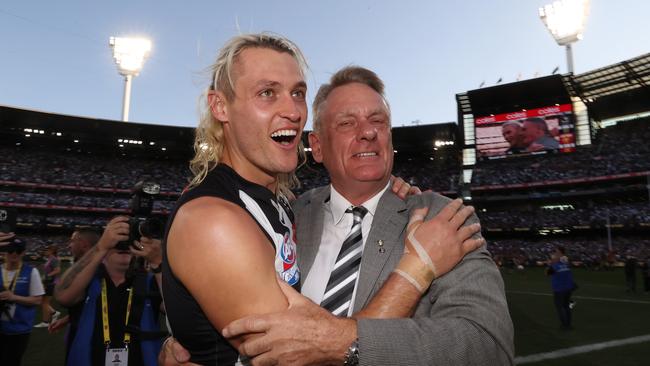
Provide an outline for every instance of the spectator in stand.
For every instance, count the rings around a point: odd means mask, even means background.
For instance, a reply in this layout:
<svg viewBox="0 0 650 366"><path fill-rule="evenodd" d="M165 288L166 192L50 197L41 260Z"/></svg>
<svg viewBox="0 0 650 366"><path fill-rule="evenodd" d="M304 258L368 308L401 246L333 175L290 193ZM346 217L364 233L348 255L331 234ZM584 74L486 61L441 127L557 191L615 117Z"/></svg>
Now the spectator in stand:
<svg viewBox="0 0 650 366"><path fill-rule="evenodd" d="M36 314L36 309L41 303L44 290L38 270L23 261L26 246L23 241L14 237L11 242L3 247L5 253L5 262L0 273L1 284L0 293L0 366L19 366L28 344ZM5 233L0 233L0 237L4 237Z"/></svg>
<svg viewBox="0 0 650 366"><path fill-rule="evenodd" d="M570 267L569 261L565 254L565 250L563 246L558 246L551 257L549 264L546 270L546 274L551 277L551 283L554 294L554 302L559 318L561 325L561 329L565 330L569 330L573 329L571 323L571 297L572 293L576 287Z"/></svg>
<svg viewBox="0 0 650 366"><path fill-rule="evenodd" d="M48 327L51 321L55 320L59 317L60 313L51 306L50 301L53 295L54 288L59 278L61 270L60 265L60 261L57 255L57 248L55 245L51 245L46 248L47 260L43 268L44 275L43 278L43 284L45 288L45 295L43 296L42 307L42 322L34 326L36 328Z"/></svg>
<svg viewBox="0 0 650 366"><path fill-rule="evenodd" d="M526 151L526 146L523 141L522 126L520 122L516 121L505 121L502 126L502 134L505 140L509 143L510 147L506 150L506 154L518 154Z"/></svg>

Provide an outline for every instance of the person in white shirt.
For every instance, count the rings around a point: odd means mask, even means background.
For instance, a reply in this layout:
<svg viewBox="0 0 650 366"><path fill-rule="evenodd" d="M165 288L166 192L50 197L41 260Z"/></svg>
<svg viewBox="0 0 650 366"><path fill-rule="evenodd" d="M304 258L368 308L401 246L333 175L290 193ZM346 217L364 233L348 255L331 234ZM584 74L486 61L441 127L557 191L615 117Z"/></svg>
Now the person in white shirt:
<svg viewBox="0 0 650 366"><path fill-rule="evenodd" d="M23 241L14 237L9 244L3 246L1 250L5 252L5 262L0 273L2 286L0 290L0 365L7 366L20 365L22 357L27 347L37 309L45 292L40 275L37 269L23 262L23 257L26 247Z"/></svg>

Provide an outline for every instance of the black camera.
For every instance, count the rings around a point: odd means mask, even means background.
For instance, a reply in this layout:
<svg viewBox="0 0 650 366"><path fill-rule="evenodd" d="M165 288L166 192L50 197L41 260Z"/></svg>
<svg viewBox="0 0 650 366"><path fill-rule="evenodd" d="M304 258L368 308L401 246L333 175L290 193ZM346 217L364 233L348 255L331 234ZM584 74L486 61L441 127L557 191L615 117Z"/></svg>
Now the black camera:
<svg viewBox="0 0 650 366"><path fill-rule="evenodd" d="M129 239L118 243L115 248L119 250L128 250L129 247L134 245L134 241L140 240L142 236L155 239L161 239L163 234L163 222L159 219L152 216L154 201L160 192L160 185L153 182L139 181L134 188L130 203L131 217L129 220Z"/></svg>

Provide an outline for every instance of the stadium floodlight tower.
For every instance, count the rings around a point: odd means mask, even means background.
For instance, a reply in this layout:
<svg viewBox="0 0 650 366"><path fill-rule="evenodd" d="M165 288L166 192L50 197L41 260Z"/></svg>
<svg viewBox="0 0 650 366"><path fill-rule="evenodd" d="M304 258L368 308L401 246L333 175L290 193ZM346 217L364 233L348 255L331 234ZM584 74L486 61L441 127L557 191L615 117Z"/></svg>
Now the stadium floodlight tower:
<svg viewBox="0 0 650 366"><path fill-rule="evenodd" d="M123 100L122 121L128 121L129 116L130 98L132 78L140 73L145 61L151 52L152 44L150 40L141 38L110 37L109 44L111 46L114 60L117 66L119 74L125 77L125 83Z"/></svg>
<svg viewBox="0 0 650 366"><path fill-rule="evenodd" d="M582 36L589 11L590 0L558 0L539 9L539 14L541 19L556 41L561 46L565 46L566 52L568 72L573 73L574 69L573 65L572 44L582 39Z"/></svg>

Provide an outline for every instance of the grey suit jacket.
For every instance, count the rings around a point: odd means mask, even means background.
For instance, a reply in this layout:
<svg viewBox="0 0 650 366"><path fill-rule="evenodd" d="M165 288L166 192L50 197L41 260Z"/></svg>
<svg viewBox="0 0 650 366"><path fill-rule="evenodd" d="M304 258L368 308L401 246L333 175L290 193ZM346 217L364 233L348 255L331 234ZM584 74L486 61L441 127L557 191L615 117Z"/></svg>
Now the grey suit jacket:
<svg viewBox="0 0 650 366"><path fill-rule="evenodd" d="M513 327L506 302L502 278L485 246L468 255L449 273L435 280L420 301L412 318L394 319L361 319L357 322L361 365L514 365ZM440 195L430 193L411 197L405 202L388 190L380 199L364 249L354 307L355 312L363 308L381 287L399 261L403 253L403 241L410 210L415 207L430 206L428 217L432 217L451 200ZM317 254L321 239L326 201L331 189L327 186L306 192L293 205L297 226L297 239L298 261L303 280L309 272ZM479 222L474 215L467 223Z"/></svg>

